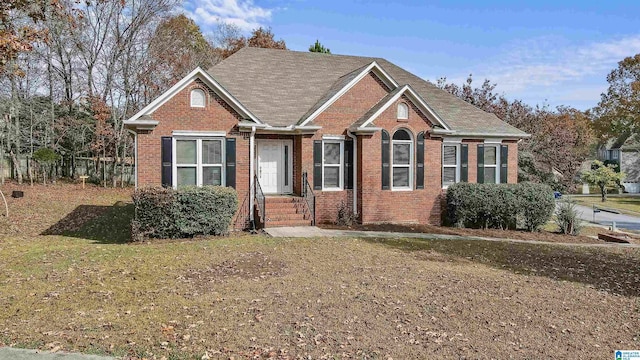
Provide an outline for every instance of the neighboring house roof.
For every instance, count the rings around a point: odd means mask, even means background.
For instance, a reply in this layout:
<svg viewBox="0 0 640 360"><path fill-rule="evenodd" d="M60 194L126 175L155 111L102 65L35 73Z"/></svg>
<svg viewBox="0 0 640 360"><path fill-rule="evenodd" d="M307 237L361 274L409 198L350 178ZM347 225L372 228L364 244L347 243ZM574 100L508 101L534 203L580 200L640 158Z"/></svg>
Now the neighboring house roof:
<svg viewBox="0 0 640 360"><path fill-rule="evenodd" d="M434 85L381 58L374 58L246 47L208 70L211 75L243 105L260 120L272 126L289 126L303 123L319 109L360 76L369 66L385 83L391 78L390 90L406 85L410 86L446 126L456 131L456 134L465 135L499 134L505 136L524 137L528 135L494 116L438 88Z"/></svg>
<svg viewBox="0 0 640 360"><path fill-rule="evenodd" d="M600 146L601 149L612 150L619 149L623 151L635 151L640 150L640 140L636 134L625 133L617 137L609 139Z"/></svg>

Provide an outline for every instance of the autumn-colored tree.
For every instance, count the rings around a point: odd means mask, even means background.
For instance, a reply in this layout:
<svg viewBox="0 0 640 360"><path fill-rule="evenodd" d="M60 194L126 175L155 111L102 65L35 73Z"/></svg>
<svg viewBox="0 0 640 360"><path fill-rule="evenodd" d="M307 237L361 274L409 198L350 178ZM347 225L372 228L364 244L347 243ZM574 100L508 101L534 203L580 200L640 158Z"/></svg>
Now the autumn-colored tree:
<svg viewBox="0 0 640 360"><path fill-rule="evenodd" d="M47 34L46 29L38 29L34 23L44 20L46 12L45 11L49 2L45 0L38 1L28 0L3 0L0 4L0 75L8 70L7 67L11 61L15 59L20 53L32 50L34 42L44 40ZM18 68L13 68L9 71L20 72ZM51 1L51 3L57 3L57 1Z"/></svg>
<svg viewBox="0 0 640 360"><path fill-rule="evenodd" d="M309 52L323 53L330 54L331 54L331 52L329 48L327 48L320 43L319 40L315 40L317 41L312 45L309 48Z"/></svg>
<svg viewBox="0 0 640 360"><path fill-rule="evenodd" d="M102 162L102 167L103 187L107 186L107 176L106 159L107 155L112 153L111 149L114 144L115 133L113 127L108 123L111 118L111 111L107 104L99 97L93 96L88 98L89 109L95 122L93 142L92 141L91 148L94 154L96 154L99 161L96 163L96 167Z"/></svg>
<svg viewBox="0 0 640 360"><path fill-rule="evenodd" d="M619 165L611 164L606 165L598 160L592 162L592 169L582 173L582 179L587 183L591 185L598 186L601 192L601 201L604 202L607 200L607 192L609 187L618 186L621 181L625 178L625 174L622 172L617 172L615 168Z"/></svg>
<svg viewBox="0 0 640 360"><path fill-rule="evenodd" d="M461 86L451 83L447 83L446 78L442 78L437 81L436 86L474 105L483 110L494 114L499 118L533 136L520 144L518 153L519 181L531 181L547 183L556 188L562 190L572 186L577 172L581 164L588 155L594 140L593 133L590 126L591 119L586 113L570 108L561 106L554 110L550 109L546 106L531 107L520 100L508 100L505 96L497 94L495 90L496 84L485 79L480 87L474 87L471 74ZM558 179L554 174L554 170L560 172L562 176Z"/></svg>
<svg viewBox="0 0 640 360"><path fill-rule="evenodd" d="M627 132L636 133L640 130L640 53L634 56L628 57L618 63L618 67L610 72L607 77L609 85L607 92L601 95L601 100L595 110L597 118L594 124L596 131L601 138L608 138L615 137Z"/></svg>
<svg viewBox="0 0 640 360"><path fill-rule="evenodd" d="M245 47L251 47L266 48L287 50L285 41L281 39L275 41L273 31L269 28L260 27L252 31L251 36L247 38L238 34L234 37L230 37L226 39L224 47L219 50L222 58L224 59L232 55L236 52Z"/></svg>
<svg viewBox="0 0 640 360"><path fill-rule="evenodd" d="M158 25L149 45L149 59L150 65L143 80L147 86L146 90L152 92L146 98L154 98L198 66L206 68L217 62L217 57L212 46L203 35L200 28L194 21L183 14L167 17Z"/></svg>

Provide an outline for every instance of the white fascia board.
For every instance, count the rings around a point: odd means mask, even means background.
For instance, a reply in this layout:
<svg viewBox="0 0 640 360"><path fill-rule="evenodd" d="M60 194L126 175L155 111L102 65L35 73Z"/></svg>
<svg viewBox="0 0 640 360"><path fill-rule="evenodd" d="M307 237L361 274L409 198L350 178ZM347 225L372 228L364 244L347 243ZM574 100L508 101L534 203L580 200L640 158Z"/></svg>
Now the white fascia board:
<svg viewBox="0 0 640 360"><path fill-rule="evenodd" d="M300 124L300 126L304 126L312 121L329 107L338 99L347 92L361 80L372 71L388 86L393 90L398 86L398 83L374 61L362 71L353 79L323 104Z"/></svg>
<svg viewBox="0 0 640 360"><path fill-rule="evenodd" d="M172 132L172 136L185 137L226 137L227 133L226 131L197 131L179 130L175 130L173 131Z"/></svg>
<svg viewBox="0 0 640 360"><path fill-rule="evenodd" d="M130 120L124 120L123 123L127 129L144 130L153 130L159 123L158 121L154 120L136 120L138 121Z"/></svg>
<svg viewBox="0 0 640 360"><path fill-rule="evenodd" d="M450 128L432 108L408 85L404 85L400 91L390 99L379 109L362 124L361 127L365 127L371 123L394 103L403 95L406 94L410 95L410 97L413 103L418 106L425 115L430 118L433 118L437 124L441 125L445 130L451 130Z"/></svg>
<svg viewBox="0 0 640 360"><path fill-rule="evenodd" d="M345 136L343 135L323 135L322 138L324 140L345 140Z"/></svg>
<svg viewBox="0 0 640 360"><path fill-rule="evenodd" d="M382 129L381 127L370 127L362 128L364 127L359 127L354 130L351 132L358 134L370 134L379 131L383 130Z"/></svg>
<svg viewBox="0 0 640 360"><path fill-rule="evenodd" d="M218 82L205 71L202 68L198 67L191 72L165 92L133 116L128 121L136 121L141 116L151 114L175 95L196 79L200 79L226 101L232 108L242 115L261 125L263 123L246 108Z"/></svg>
<svg viewBox="0 0 640 360"><path fill-rule="evenodd" d="M432 134L445 136L446 135L453 135L466 138L486 139L493 138L498 138L502 140L513 140L520 139L529 138L532 136L526 133L520 134L496 133L467 132L458 132L460 131L447 132L441 129L433 129L431 132Z"/></svg>
<svg viewBox="0 0 640 360"><path fill-rule="evenodd" d="M452 144L458 144L462 143L463 139L462 137L452 136L454 137L443 137L442 139L443 143Z"/></svg>

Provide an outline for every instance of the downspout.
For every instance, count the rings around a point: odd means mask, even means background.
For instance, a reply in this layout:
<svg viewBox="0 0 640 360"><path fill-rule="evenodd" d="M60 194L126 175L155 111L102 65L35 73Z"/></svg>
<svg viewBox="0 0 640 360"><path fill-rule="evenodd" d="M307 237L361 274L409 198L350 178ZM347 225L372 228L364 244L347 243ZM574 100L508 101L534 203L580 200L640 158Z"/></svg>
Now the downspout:
<svg viewBox="0 0 640 360"><path fill-rule="evenodd" d="M250 225L253 231L256 227L254 216L254 209L255 187L255 174L254 176L255 168L255 147L254 147L256 127L252 126L251 130L250 139L250 180L249 178L250 186L250 195L249 204L250 208L249 212L250 220Z"/></svg>
<svg viewBox="0 0 640 360"><path fill-rule="evenodd" d="M357 136L351 133L350 130L347 130L347 134L353 141L353 198L353 211L354 215L358 213L357 200L357 173L358 175L357 168L358 170L357 163Z"/></svg>

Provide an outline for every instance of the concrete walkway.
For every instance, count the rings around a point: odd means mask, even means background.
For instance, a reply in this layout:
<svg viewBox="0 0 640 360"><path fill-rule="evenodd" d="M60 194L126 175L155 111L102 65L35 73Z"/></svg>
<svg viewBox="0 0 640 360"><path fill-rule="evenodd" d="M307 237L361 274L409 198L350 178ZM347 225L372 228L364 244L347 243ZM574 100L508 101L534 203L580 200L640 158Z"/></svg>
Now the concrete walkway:
<svg viewBox="0 0 640 360"><path fill-rule="evenodd" d="M291 238L335 237L374 238L390 238L395 239L408 238L423 239L466 240L491 241L521 243L543 245L571 246L578 247L617 247L640 248L639 244L629 244L607 243L597 244L548 242L540 241L509 239L471 236L448 235L440 234L414 233L367 231L341 230L331 229L323 229L313 226L304 226L302 227L284 227L268 228L264 231L272 237Z"/></svg>
<svg viewBox="0 0 640 360"><path fill-rule="evenodd" d="M59 352L53 353L46 351L13 348L9 347L0 347L0 360L115 360L115 358L103 356Z"/></svg>

